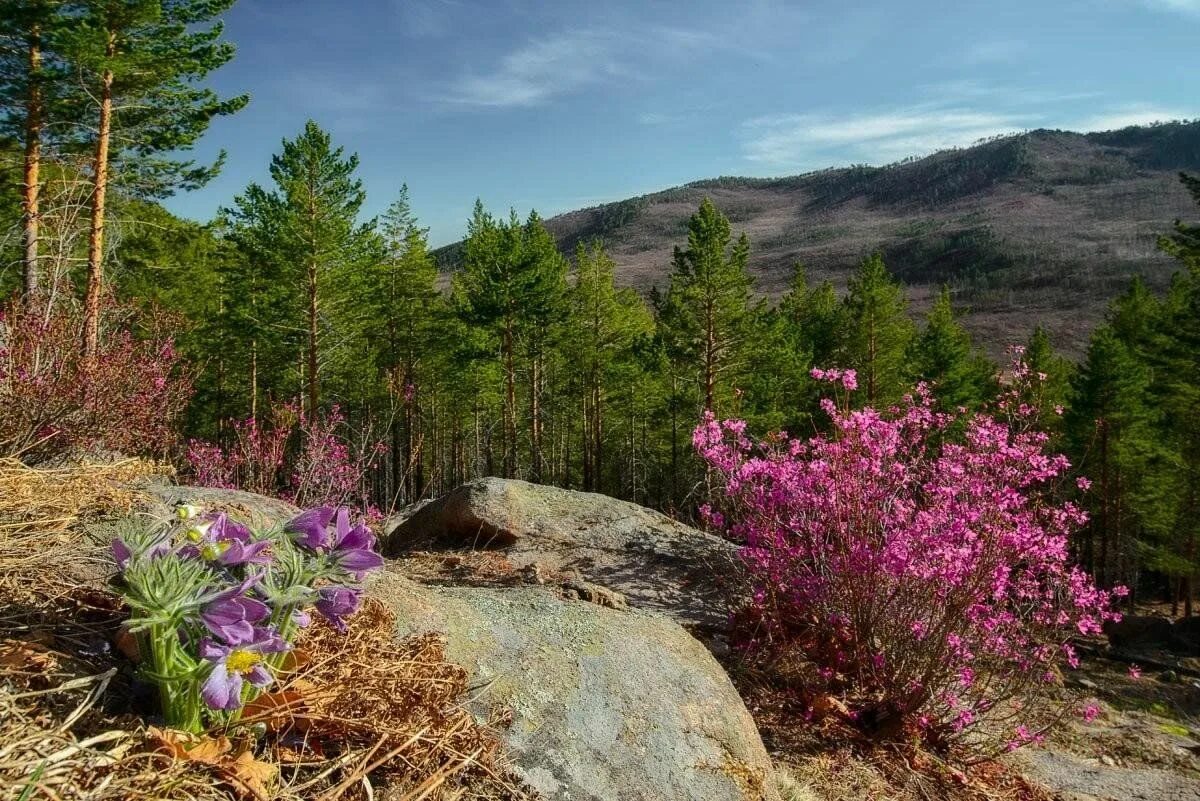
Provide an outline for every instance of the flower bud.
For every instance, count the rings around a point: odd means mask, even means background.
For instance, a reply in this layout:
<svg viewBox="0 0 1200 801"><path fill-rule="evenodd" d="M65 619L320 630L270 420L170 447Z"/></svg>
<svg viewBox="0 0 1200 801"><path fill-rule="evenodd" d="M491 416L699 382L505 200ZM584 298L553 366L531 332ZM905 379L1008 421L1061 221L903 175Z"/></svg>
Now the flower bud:
<svg viewBox="0 0 1200 801"><path fill-rule="evenodd" d="M176 513L180 520L190 520L200 515L202 510L199 506L188 504L181 504L176 507Z"/></svg>

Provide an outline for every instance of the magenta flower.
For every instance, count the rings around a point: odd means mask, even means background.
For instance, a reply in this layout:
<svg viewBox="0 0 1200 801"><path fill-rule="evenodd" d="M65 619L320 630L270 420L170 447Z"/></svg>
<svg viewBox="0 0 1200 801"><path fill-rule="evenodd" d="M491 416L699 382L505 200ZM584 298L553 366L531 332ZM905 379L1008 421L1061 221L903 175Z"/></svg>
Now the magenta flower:
<svg viewBox="0 0 1200 801"><path fill-rule="evenodd" d="M317 611L324 617L340 632L345 632L348 628L344 619L356 612L361 602L361 591L346 586L331 586L318 589L318 599L315 604Z"/></svg>
<svg viewBox="0 0 1200 801"><path fill-rule="evenodd" d="M231 645L238 645L252 641L256 630L254 625L269 616L270 611L267 605L260 601L245 596L220 599L207 605L200 614L201 620L211 633Z"/></svg>
<svg viewBox="0 0 1200 801"><path fill-rule="evenodd" d="M337 513L332 552L333 559L337 565L360 581L368 571L376 569L383 565L383 558L373 550L375 538L361 521L351 528L349 521L349 510L342 506Z"/></svg>
<svg viewBox="0 0 1200 801"><path fill-rule="evenodd" d="M285 530L293 535L295 542L308 550L319 551L327 549L331 543L331 537L328 527L334 516L335 512L332 507L321 506L306 511L294 518L285 525Z"/></svg>
<svg viewBox="0 0 1200 801"><path fill-rule="evenodd" d="M220 513L210 521L201 524L188 532L188 537L197 545L188 551L190 555L197 555L205 559L222 565L229 566L251 563L256 564L268 564L271 556L265 552L269 545L268 540L254 541L250 530L244 526L229 519L225 513Z"/></svg>
<svg viewBox="0 0 1200 801"><path fill-rule="evenodd" d="M212 669L201 690L201 695L206 704L213 709L229 711L239 708L242 703L242 692L245 681L258 688L268 687L274 678L264 663L265 655L285 651L289 646L271 630L257 628L249 641L235 645L222 645L207 639L200 642L199 656L212 664Z"/></svg>

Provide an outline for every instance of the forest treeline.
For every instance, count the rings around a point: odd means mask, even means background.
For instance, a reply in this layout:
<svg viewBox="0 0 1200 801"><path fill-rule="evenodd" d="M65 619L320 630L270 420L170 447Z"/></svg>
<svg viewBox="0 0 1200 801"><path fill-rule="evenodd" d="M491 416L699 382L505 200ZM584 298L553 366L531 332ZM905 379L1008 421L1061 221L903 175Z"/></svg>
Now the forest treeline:
<svg viewBox="0 0 1200 801"><path fill-rule="evenodd" d="M758 432L783 429L800 436L825 427L814 366L856 369L855 405L887 408L923 380L944 407L978 409L995 396L1005 375L971 340L946 289L923 315L911 313L903 286L877 254L863 261L840 296L830 283L811 284L798 264L788 292L773 304L756 295L749 268L753 244L707 199L693 214L658 287L644 297L616 282L617 266L597 239L563 255L538 214L494 213L477 202L453 274L440 274L406 189L399 186L386 213L368 221L358 161L314 121L283 142L269 165L269 182L248 185L208 224L177 219L155 201L209 180L221 164L198 165L181 157L217 116L237 112L247 98L220 98L200 84L205 75L234 56L216 21L234 0L123 0L119 2L0 2L0 150L3 154L4 288L13 297L7 312L75 315L84 377L95 376L107 341L172 335L172 378L191 390L177 446L153 445L193 471L196 459L240 447L248 430L284 432L277 458L282 465L314 420L338 421L321 429L356 467L361 498L386 512L488 474L605 493L687 516L706 489L690 436L705 411L744 419ZM1190 607L1200 521L1200 227L1165 221L1161 248L1179 259L1180 271L1164 298L1135 283L1112 307L1079 366L1056 356L1043 330L1031 330L1023 359L1045 375L1042 423L1093 487L1081 496L1093 517L1075 545L1083 562L1106 585L1123 581L1165 591ZM0 368L7 387L23 379ZM1200 203L1200 183L1183 179Z"/></svg>

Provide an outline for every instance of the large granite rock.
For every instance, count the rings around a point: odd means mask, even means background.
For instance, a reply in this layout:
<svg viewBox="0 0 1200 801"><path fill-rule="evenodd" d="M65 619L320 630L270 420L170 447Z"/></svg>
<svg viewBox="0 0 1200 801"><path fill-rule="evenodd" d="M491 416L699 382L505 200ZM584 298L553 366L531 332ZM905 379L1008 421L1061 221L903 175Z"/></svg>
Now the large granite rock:
<svg viewBox="0 0 1200 801"><path fill-rule="evenodd" d="M565 490L516 480L489 478L472 481L425 505L391 528L385 539L385 555L397 556L415 550L500 550L516 568L535 566L558 572L578 573L586 580L621 593L632 606L664 612L680 622L711 631L723 628L731 602L742 593L741 573L734 544L682 524L652 510L598 494Z"/></svg>
<svg viewBox="0 0 1200 801"><path fill-rule="evenodd" d="M393 569L374 580L369 590L395 610L402 634L436 630L447 635L448 657L472 670L477 714L485 717L493 705L512 710L512 723L503 734L518 772L550 801L777 801L770 761L748 711L723 669L702 645L676 623L661 615L636 610L620 611L581 601L563 600L543 588L430 587L414 583Z"/></svg>

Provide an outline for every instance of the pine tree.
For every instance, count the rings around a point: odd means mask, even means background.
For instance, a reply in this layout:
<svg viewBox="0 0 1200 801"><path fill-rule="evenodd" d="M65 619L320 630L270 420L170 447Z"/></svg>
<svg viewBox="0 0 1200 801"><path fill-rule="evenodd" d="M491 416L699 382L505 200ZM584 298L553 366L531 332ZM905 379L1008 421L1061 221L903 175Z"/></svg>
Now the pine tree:
<svg viewBox="0 0 1200 801"><path fill-rule="evenodd" d="M907 315L907 305L903 289L888 272L881 255L875 254L864 261L849 282L848 293L843 302L844 336L840 352L841 366L858 370L859 397L870 406L886 406L899 399L910 385L911 372L907 357L909 348L914 336L914 327Z"/></svg>
<svg viewBox="0 0 1200 801"><path fill-rule="evenodd" d="M360 343L364 316L355 295L362 288L364 273L380 258L379 244L371 223L359 224L358 217L366 196L361 181L353 176L359 163L356 155L347 156L315 122L309 121L296 139L283 141L281 151L271 159L270 173L276 185L270 192L253 184L236 201L231 216L243 230L242 241L249 244L245 253L280 289L261 288L273 294L274 312L285 314L291 342L298 344L297 374L303 389L306 411L312 414L320 408L322 374L339 363L338 354L354 353Z"/></svg>
<svg viewBox="0 0 1200 801"><path fill-rule="evenodd" d="M535 212L531 212L521 231L521 271L525 277L520 307L521 319L520 334L528 367L529 397L528 417L529 422L530 474L531 481L542 482L547 471L544 437L546 421L545 404L547 363L561 331L560 327L567 317L567 263L559 251L555 240Z"/></svg>
<svg viewBox="0 0 1200 801"><path fill-rule="evenodd" d="M1147 350L1153 374L1152 393L1162 415L1158 433L1162 456L1152 468L1151 482L1159 494L1151 506L1155 513L1150 525L1172 557L1173 574L1180 576L1186 615L1192 615L1195 575L1200 566L1200 399L1200 226L1177 221L1173 233L1160 239L1160 248L1178 260L1184 269L1175 275L1162 307L1155 333ZM1200 205L1200 179L1181 174L1181 180L1196 202Z"/></svg>
<svg viewBox="0 0 1200 801"><path fill-rule="evenodd" d="M670 312L663 318L671 330L671 338L676 344L677 355L699 365L698 379L703 410L717 411L720 401L729 397L744 362L744 345L749 317L751 280L747 270L749 243L745 233L733 242L729 221L706 197L688 223L688 244L686 250L676 247L670 288L664 307Z"/></svg>
<svg viewBox="0 0 1200 801"><path fill-rule="evenodd" d="M780 310L800 336L798 346L808 354L813 366L822 368L833 366L844 334L841 306L832 283L826 280L815 287L809 287L805 267L798 263L794 267L788 291L780 301Z"/></svg>
<svg viewBox="0 0 1200 801"><path fill-rule="evenodd" d="M235 0L79 0L69 29L62 36L62 55L74 78L80 81L89 108L76 110L80 120L94 115L95 125L80 126L80 130L94 130L85 144L92 150L91 171L92 192L83 350L89 356L96 351L102 286L107 197L111 175L119 179L125 192L147 198L168 195L177 187L190 188L206 183L220 167L223 154L211 165L197 165L173 155L189 149L207 129L214 117L236 112L248 102L246 95L222 100L212 90L195 84L234 56L234 45L220 41L222 25L214 20L230 8Z"/></svg>
<svg viewBox="0 0 1200 801"><path fill-rule="evenodd" d="M1025 365L1040 379L1030 387L1035 394L1022 400L1038 409L1038 427L1056 438L1061 432L1062 426L1062 411L1066 405L1071 391L1071 382L1074 371L1072 363L1054 351L1049 335L1041 325L1036 325L1024 349L1022 356Z"/></svg>
<svg viewBox="0 0 1200 801"><path fill-rule="evenodd" d="M565 312L565 263L537 215L532 213L524 225L512 211L508 222L496 222L478 200L468 230L463 267L455 277L454 294L459 313L467 324L479 327L495 345L503 381L503 470L505 477L516 477L519 465L517 428L518 408L517 382L520 358L529 366L530 410L530 450L534 477L538 476L543 468L541 395L544 381L542 371L553 328Z"/></svg>
<svg viewBox="0 0 1200 801"><path fill-rule="evenodd" d="M55 38L67 21L63 0L3 0L0 4L0 136L22 143L22 287L26 298L39 294L41 278L39 258L41 172L47 129L71 84L55 51Z"/></svg>
<svg viewBox="0 0 1200 801"><path fill-rule="evenodd" d="M653 320L643 301L630 289L617 289L614 283L615 265L598 241L588 245L578 244L576 252L576 278L569 294L570 318L565 344L566 354L579 375L583 436L581 459L583 489L591 491L605 491L606 441L609 437L608 414L613 397L629 400L622 389L634 383L640 366L633 351L638 338L649 338L653 329Z"/></svg>
<svg viewBox="0 0 1200 801"><path fill-rule="evenodd" d="M944 287L926 317L925 327L913 342L910 358L911 369L918 380L928 382L933 395L943 408L951 410L960 407L975 408L995 395L995 368L985 357L974 349L970 335L957 320L952 307L949 290Z"/></svg>
<svg viewBox="0 0 1200 801"><path fill-rule="evenodd" d="M1150 412L1148 401L1149 374L1145 366L1109 324L1093 332L1085 359L1071 381L1070 407L1064 418L1068 447L1075 456L1076 468L1097 482L1088 498L1091 515L1087 527L1082 559L1087 568L1102 584L1109 585L1130 577L1136 528L1135 509L1139 481L1144 472L1151 445Z"/></svg>
<svg viewBox="0 0 1200 801"><path fill-rule="evenodd" d="M374 300L372 317L376 327L385 333L372 348L387 379L390 397L400 403L400 417L391 422L392 467L393 494L402 492L404 501L412 502L425 492L425 457L422 439L422 405L432 382L433 351L438 347L445 310L444 300L437 288L437 268L428 249L427 230L418 226L410 208L407 186L402 186L399 196L382 216L380 227L386 253L373 270L366 297Z"/></svg>

